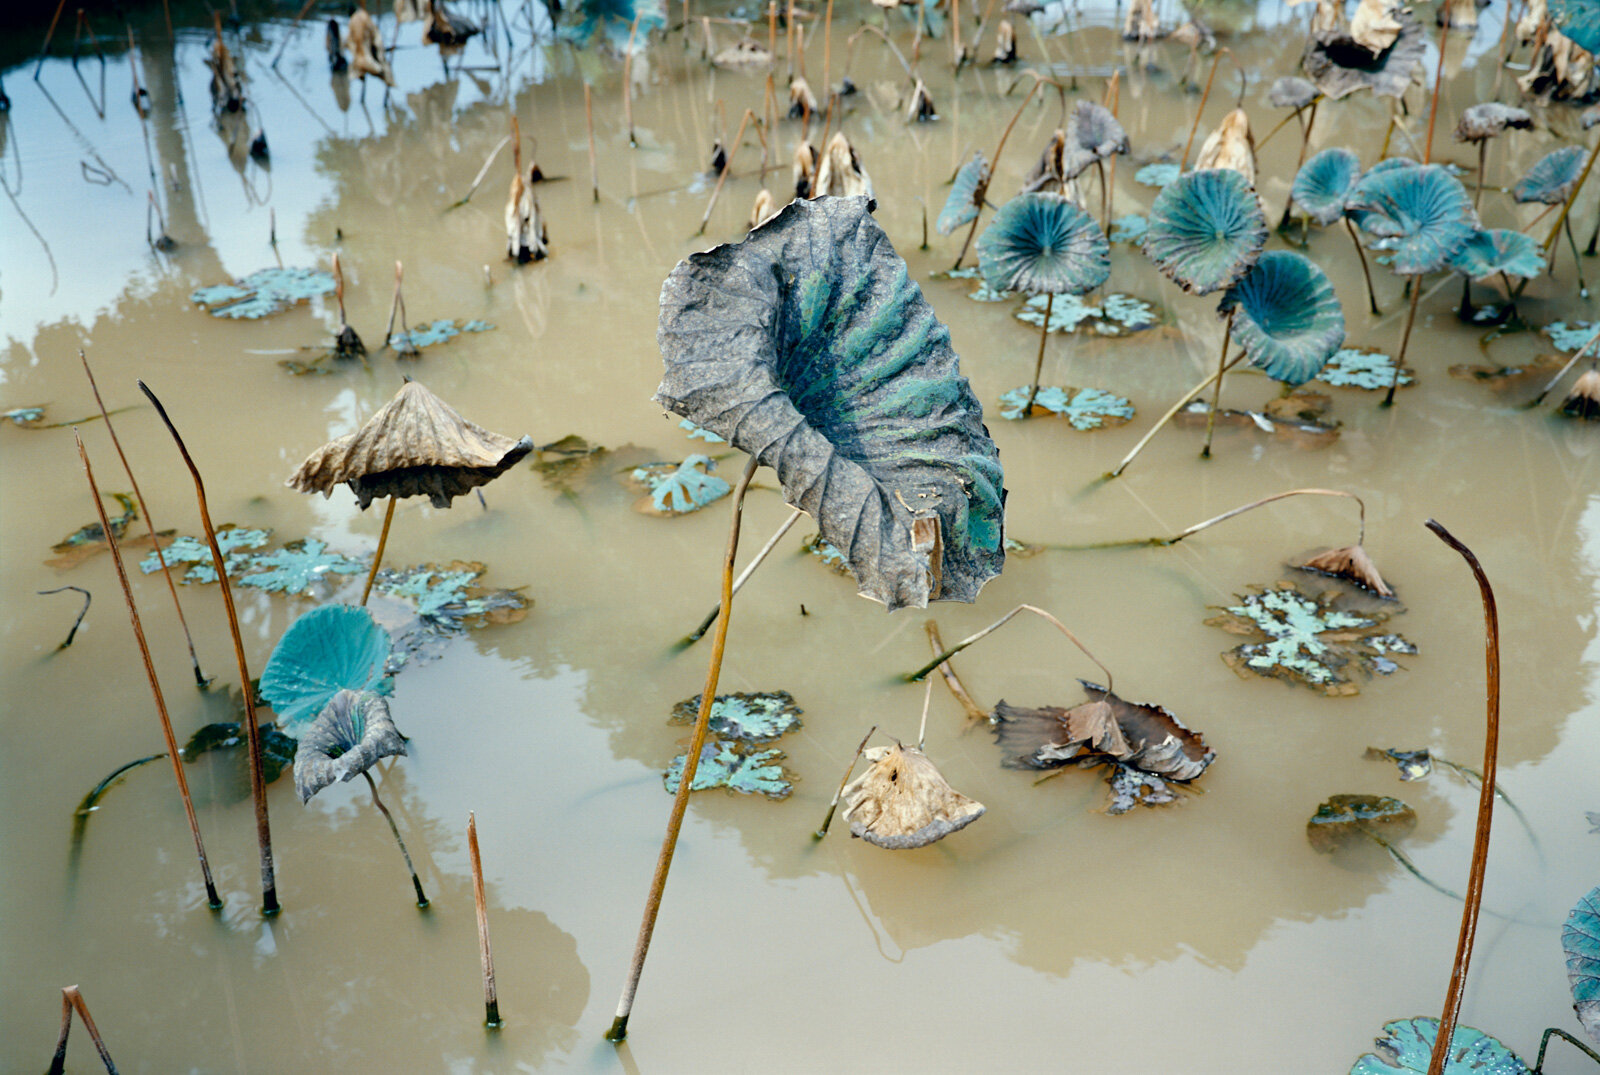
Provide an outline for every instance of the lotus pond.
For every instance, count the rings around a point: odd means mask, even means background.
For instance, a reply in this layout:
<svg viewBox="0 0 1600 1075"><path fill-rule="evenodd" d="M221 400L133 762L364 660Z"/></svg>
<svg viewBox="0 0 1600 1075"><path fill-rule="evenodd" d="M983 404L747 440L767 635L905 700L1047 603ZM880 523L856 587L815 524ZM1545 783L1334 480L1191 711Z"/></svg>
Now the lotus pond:
<svg viewBox="0 0 1600 1075"><path fill-rule="evenodd" d="M0 862L0 1070L39 1070L59 1038L63 986L77 985L120 1071L873 1071L1392 1072L1372 1045L1391 1021L1439 1016L1467 886L1484 743L1484 624L1473 575L1422 523L1434 517L1477 554L1497 594L1503 665L1497 811L1457 1043L1478 1027L1532 1064L1547 1026L1583 1039L1563 947L1569 912L1600 882L1600 426L1563 405L1581 366L1527 407L1595 331L1558 218L1589 149L1587 55L1548 26L1524 44L1497 0L1440 40L1433 7L1350 6L1363 33L1392 34L1360 64L1326 41L1340 6L1213 1L1194 6L821 4L592 5L552 19L544 4L455 2L450 10L486 29L446 57L384 3L373 9L393 83L330 69L324 27L348 33L345 4L239 2L219 24L243 107L211 106L218 23L189 2L63 13L40 60L51 11L4 16L0 258ZM886 527L933 518L932 572L869 603L874 571L803 516L735 597L710 732L693 791L625 1043L607 1043L713 643L680 644L716 604L733 487L746 463L736 422L654 402L666 352L726 361L743 345L711 314L708 344L692 324L721 284L668 274L689 255L743 239L763 186L781 210L795 192L794 150L806 132L844 181L868 172L874 201L829 196L779 215L723 260L778 291L772 335L921 370L949 341L1004 471L1004 534L982 514L985 439L962 457L962 510L882 499ZM303 495L284 483L318 447L359 431L410 379L516 450L489 485L438 499ZM159 398L201 472L250 676L274 694L268 661L333 660L371 692L333 704L357 729L381 699L401 736L361 747L308 734L322 702L259 710L279 913L265 916L238 664L190 473L139 380ZM876 747L917 744L961 798L939 841L896 851L853 836L864 810L813 837L863 736ZM162 733L72 428L79 430L129 575L222 906L212 910L167 759ZM1037 616L1021 616L949 661L970 700L904 678L933 659L928 624L953 645L1025 602L1060 618L1096 661ZM740 568L788 519L784 465L758 468L744 500ZM467 824L474 817L503 1026L486 1028ZM1372 556L1392 597L1292 566L1353 541ZM1566 935L1586 1012L1599 1000L1591 895ZM331 606L361 604L388 505L395 508L359 636L319 637ZM1451 137L1471 106L1494 99L1529 113L1487 141ZM1408 1023L1387 1033L1400 1070L1425 1070L1431 1030ZM1243 348L1248 358L1181 408L1117 478L1108 478L1164 414ZM144 516L153 516L208 688L201 691ZM1153 543L1254 500L1305 487L1355 495L1286 497L1170 544ZM86 355L148 511L141 512L78 357ZM296 755L316 741L328 781L302 806ZM797 397L876 390L879 370L842 389L821 374L784 386ZM832 267L804 293L782 291L801 248ZM898 304L865 328L845 308L875 288ZM788 116L790 65L807 75L816 115ZM1569 211L1578 248L1596 222L1592 180ZM1586 1072L1594 1062L1557 1040L1541 1071ZM67 1071L99 1064L80 1022L69 1039ZM419 909L377 794L429 900ZM1019 58L991 63L1006 18ZM917 608L917 589L978 596ZM1315 104L1276 82L1305 75ZM968 406L949 371L929 381Z"/></svg>

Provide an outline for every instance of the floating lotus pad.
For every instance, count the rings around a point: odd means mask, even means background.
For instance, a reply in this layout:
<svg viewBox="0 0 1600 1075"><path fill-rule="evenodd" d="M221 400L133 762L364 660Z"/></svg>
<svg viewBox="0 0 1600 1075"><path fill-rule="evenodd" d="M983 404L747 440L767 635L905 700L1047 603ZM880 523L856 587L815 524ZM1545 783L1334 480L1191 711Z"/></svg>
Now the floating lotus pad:
<svg viewBox="0 0 1600 1075"><path fill-rule="evenodd" d="M1049 302L1049 332L1074 332L1084 328L1104 337L1121 337L1151 328L1160 322L1159 313L1149 302L1124 294L1108 294L1100 304L1091 303L1076 295L1062 295ZM1033 296L1014 313L1018 320L1037 326L1044 325L1047 302L1047 296Z"/></svg>
<svg viewBox="0 0 1600 1075"><path fill-rule="evenodd" d="M301 734L294 761L294 778L297 791L303 803L334 782L351 780L385 757L406 755L405 741L392 721L386 700L374 691L342 689L335 693L313 722Z"/></svg>
<svg viewBox="0 0 1600 1075"><path fill-rule="evenodd" d="M702 748L691 791L701 791L719 787L746 794L761 794L773 799L785 799L792 791L791 776L779 762L785 755L779 750L743 751L732 745L709 739ZM676 756L663 775L666 791L676 794L681 781L687 758L687 754Z"/></svg>
<svg viewBox="0 0 1600 1075"><path fill-rule="evenodd" d="M1575 1010L1580 1023L1591 1040L1600 1043L1600 886L1583 895L1571 910L1562 930L1562 942Z"/></svg>
<svg viewBox="0 0 1600 1075"><path fill-rule="evenodd" d="M1332 147L1320 151L1305 162L1293 181L1291 195L1294 205L1321 226L1332 225L1344 215L1347 199L1362 175L1360 162L1355 153L1342 147Z"/></svg>
<svg viewBox="0 0 1600 1075"><path fill-rule="evenodd" d="M730 493L732 488L726 480L709 472L717 464L707 456L697 454L686 457L681 463L653 463L633 468L627 475L629 482L646 493L635 505L635 510L656 515L681 515L701 509Z"/></svg>
<svg viewBox="0 0 1600 1075"><path fill-rule="evenodd" d="M1376 1039L1377 1053L1366 1054L1359 1058L1350 1070L1350 1075L1427 1075L1438 1030L1438 1020L1430 1016L1385 1023L1383 1036ZM1489 1035L1474 1028L1458 1024L1451 1036L1443 1075L1527 1075L1529 1069L1508 1047Z"/></svg>
<svg viewBox="0 0 1600 1075"><path fill-rule="evenodd" d="M367 571L369 564L365 561L329 552L325 543L313 537L286 544L280 549L248 558L249 572L241 572L240 585L289 594L303 593L318 581L330 575L350 575ZM230 566L230 575L235 573Z"/></svg>
<svg viewBox="0 0 1600 1075"><path fill-rule="evenodd" d="M35 428L40 426L45 416L46 410L45 405L17 407L0 414L0 420L8 420L20 428Z"/></svg>
<svg viewBox="0 0 1600 1075"><path fill-rule="evenodd" d="M1003 205L978 242L979 263L988 284L998 290L1022 291L1031 294L1083 294L1099 286L1110 275L1109 245L1098 224L1086 211L1060 195L1040 192L1020 195Z"/></svg>
<svg viewBox="0 0 1600 1075"><path fill-rule="evenodd" d="M977 219L981 206L982 191L987 187L991 171L981 152L976 152L972 160L961 166L956 175L946 201L936 221L936 230L942 235L949 235L957 228Z"/></svg>
<svg viewBox="0 0 1600 1075"><path fill-rule="evenodd" d="M365 609L341 605L328 605L313 610L295 621L280 639L260 678L260 691L278 715L278 726L284 733L298 738L339 690L370 691L384 683L391 644L390 636Z"/></svg>
<svg viewBox="0 0 1600 1075"><path fill-rule="evenodd" d="M1476 230L1469 239L1448 261L1449 268L1456 272L1478 279L1501 273L1529 279L1542 275L1545 268L1544 256L1539 244L1530 236L1514 230L1496 228Z"/></svg>
<svg viewBox="0 0 1600 1075"><path fill-rule="evenodd" d="M273 267L261 270L234 283L203 287L190 294L190 301L205 306L213 316L237 319L257 319L284 309L298 302L335 291L334 277L323 270Z"/></svg>
<svg viewBox="0 0 1600 1075"><path fill-rule="evenodd" d="M1380 352L1346 348L1336 351L1315 377L1318 381L1336 387L1350 387L1368 390L1386 390L1395 379L1394 357ZM1401 369L1398 384L1403 387L1416 383L1411 369Z"/></svg>
<svg viewBox="0 0 1600 1075"><path fill-rule="evenodd" d="M1468 193L1459 181L1439 165L1422 165L1369 170L1351 193L1348 204L1357 225L1375 237L1393 241L1393 272L1409 276L1439 271L1471 238L1479 225Z"/></svg>
<svg viewBox="0 0 1600 1075"><path fill-rule="evenodd" d="M1123 425L1135 415L1134 407L1128 399L1094 388L1065 388L1054 386L1040 386L1033 399L1034 408L1065 418L1073 428L1086 431ZM1018 420L1028 417L1027 411L1031 386L1022 386L1001 395L1001 417L1008 420Z"/></svg>
<svg viewBox="0 0 1600 1075"><path fill-rule="evenodd" d="M389 345L402 350L405 344L414 349L421 349L450 340L464 333L477 333L492 330L495 326L486 321L475 320L436 320L390 337Z"/></svg>
<svg viewBox="0 0 1600 1075"><path fill-rule="evenodd" d="M1113 220L1108 240L1112 243L1126 243L1136 245L1141 243L1149 227L1149 220L1142 214L1127 214Z"/></svg>
<svg viewBox="0 0 1600 1075"><path fill-rule="evenodd" d="M180 536L165 546L161 553L169 565L187 563L193 565L183 574L181 581L188 583L209 583L218 581L209 543L203 538ZM269 529L254 529L225 526L215 530L216 542L224 557L227 571L230 577L240 574L249 562L248 557L233 554L240 550L258 549L265 545L271 532ZM161 569L161 560L153 551L140 562L141 573L150 574Z"/></svg>
<svg viewBox="0 0 1600 1075"><path fill-rule="evenodd" d="M680 419L679 428L684 429L689 439L699 439L711 444L719 444L726 443L723 438L712 432L697 425L689 419Z"/></svg>
<svg viewBox="0 0 1600 1075"><path fill-rule="evenodd" d="M1600 329L1600 323L1581 321L1568 322L1558 321L1546 325L1541 331L1550 339L1553 346L1562 351L1570 352L1575 351L1590 341Z"/></svg>
<svg viewBox="0 0 1600 1075"><path fill-rule="evenodd" d="M737 693L715 696L708 719L710 731L721 738L751 742L771 741L800 727L802 711L787 691L758 693ZM672 723L693 724L697 719L702 695L697 695L675 705L669 718Z"/></svg>
<svg viewBox="0 0 1600 1075"><path fill-rule="evenodd" d="M788 501L814 516L824 537L844 551L862 593L893 608L940 599L970 600L1003 563L1003 488L998 452L983 425L981 408L959 370L946 327L939 322L861 197L795 201L743 241L693 255L676 267L663 286L659 340L666 368L656 400L775 468ZM929 564L929 549L913 540L913 523L937 515L941 563Z"/></svg>
<svg viewBox="0 0 1600 1075"><path fill-rule="evenodd" d="M1514 201L1520 204L1529 202L1552 205L1565 203L1581 175L1586 155L1584 147L1571 145L1553 150L1536 162L1511 190ZM1596 2L1595 10L1600 13L1600 2Z"/></svg>
<svg viewBox="0 0 1600 1075"><path fill-rule="evenodd" d="M1297 386L1311 380L1341 345L1346 334L1341 306L1330 281L1320 268L1297 252L1273 251L1264 253L1250 272L1224 294L1218 312L1231 315L1233 339L1249 354L1251 364L1278 381Z"/></svg>
<svg viewBox="0 0 1600 1075"><path fill-rule="evenodd" d="M1268 236L1268 227L1254 191L1241 175L1228 169L1212 169L1187 173L1163 189L1156 197L1149 214L1150 227L1144 239L1144 251L1162 272L1186 290L1203 295L1229 286L1242 277L1258 259Z"/></svg>

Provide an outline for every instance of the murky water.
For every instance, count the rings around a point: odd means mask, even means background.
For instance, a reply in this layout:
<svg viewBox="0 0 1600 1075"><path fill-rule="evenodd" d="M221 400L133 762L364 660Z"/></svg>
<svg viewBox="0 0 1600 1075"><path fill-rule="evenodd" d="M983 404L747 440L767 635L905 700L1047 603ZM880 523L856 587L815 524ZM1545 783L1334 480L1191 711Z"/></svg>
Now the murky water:
<svg viewBox="0 0 1600 1075"><path fill-rule="evenodd" d="M489 585L522 588L535 604L524 622L477 631L399 675L392 709L412 751L380 776L434 905L415 910L397 853L361 785L336 785L302 808L285 779L270 788L282 916L261 919L249 798L227 758L191 765L198 810L227 909L207 912L180 803L161 764L137 769L109 792L74 849L71 817L82 795L120 763L160 750L160 737L108 555L65 571L43 566L51 544L94 517L69 430L4 428L0 890L0 1067L36 1071L56 1040L60 985L78 983L124 1071L878 1070L1344 1071L1388 1019L1439 1012L1461 904L1426 887L1377 849L1328 860L1306 846L1303 824L1321 800L1340 791L1402 795L1421 819L1405 846L1421 871L1450 890L1464 888L1477 792L1444 772L1412 785L1361 755L1367 746L1422 747L1474 767L1482 758L1481 604L1466 567L1421 526L1435 516L1475 549L1498 589L1505 664L1501 781L1538 838L1500 810L1464 1017L1530 1056L1545 1025L1574 1027L1558 936L1567 909L1600 878L1592 763L1600 740L1595 610L1600 587L1598 431L1445 374L1452 362L1519 363L1551 348L1532 332L1485 339L1450 315L1458 285L1428 286L1410 356L1421 380L1389 411L1361 390L1328 389L1341 437L1310 451L1246 427L1223 429L1207 462L1194 428L1163 431L1121 481L1096 485L1164 408L1213 366L1222 328L1209 300L1180 296L1127 244L1114 248L1111 288L1154 301L1164 324L1123 340L1052 336L1045 381L1107 388L1135 401L1134 422L1097 434L997 418L997 398L1030 375L1037 330L930 273L953 262L961 234L918 248L957 165L994 141L1022 95L1013 73L981 66L952 79L947 40L924 41L920 64L942 118L906 125L900 64L851 15L838 15L831 69L862 87L843 123L876 183L880 219L947 324L1003 453L1013 538L1051 546L1168 533L1261 495L1307 484L1356 491L1367 503L1367 545L1404 602L1392 622L1421 652L1348 699L1233 674L1218 657L1239 640L1202 622L1305 551L1353 539L1353 505L1293 499L1169 548L1014 556L976 604L886 615L786 540L737 601L722 689L792 691L805 727L780 741L796 790L782 803L702 792L693 801L626 1047L604 1044L669 802L658 775L684 741L668 710L700 689L706 649L669 650L714 602L725 509L665 520L638 515L612 472L639 458L678 459L697 447L649 401L661 368L654 337L660 280L688 252L738 236L758 185L760 143L748 132L702 239L710 144L763 104L764 76L709 70L675 33L632 66L637 149L627 143L620 60L511 32L449 79L403 27L394 96L329 81L313 25L284 42L286 23L250 24L236 40L271 167L232 155L208 116L205 28L134 24L153 111L144 130L128 106L128 50L107 40L107 59L8 70L0 267L0 405L49 404L47 422L93 413L76 350L90 356L159 527L198 532L191 483L135 377L161 394L205 474L213 518L370 554L380 517L282 487L307 451L363 422L411 373L482 426L547 443L574 432L617 453L570 496L523 466L447 512L403 501L386 554L392 564L482 560ZM810 838L864 729L914 738L924 692L893 680L928 657L924 620L959 639L1023 600L1052 609L1113 669L1121 694L1166 705L1217 749L1217 761L1180 805L1106 817L1102 781L1076 770L1034 787L936 685L927 752L988 815L935 847L891 854L847 837ZM248 323L209 318L189 292L272 264L319 265L336 249L347 271L349 320L372 346L383 335L395 260L403 260L410 322L477 317L495 324L399 364L389 352L327 376L291 377L278 361L313 358L337 324L331 301ZM1137 163L1181 152L1198 99L1177 90L1183 47L1125 50L1105 10L1071 37L1020 35L1026 61L1049 58L1095 100L1113 63ZM1075 704L1090 666L1043 623L1020 621L955 663L980 703ZM449 212L505 130L510 107L537 144L553 257L516 269L503 258L504 155L469 204ZM1299 17L1269 4L1218 13L1259 137L1279 119L1264 91L1299 55ZM158 577L135 575L135 588L179 737L228 712L194 691L182 639ZM1349 239L1329 229L1310 240L1344 300L1351 345L1394 350L1404 310L1399 281L1377 270L1382 318L1368 316ZM1475 163L1447 134L1459 109L1493 89L1497 7L1469 44L1451 42L1435 156ZM505 1029L484 1032L464 827L478 816ZM1386 106L1360 97L1321 109L1313 141L1377 157ZM310 601L238 589L252 675ZM992 189L1008 197L1060 119L1053 91L1023 112ZM216 589L181 592L207 673L238 683ZM1521 302L1534 325L1588 315L1564 256ZM1505 185L1555 143L1542 129L1494 146L1489 181ZM1261 193L1279 211L1299 148L1288 129L1263 148ZM749 550L788 514L764 473L745 510ZM176 251L152 255L141 223L154 171ZM81 426L103 490L126 489L102 423ZM34 594L66 583L90 589L95 603L72 648L56 653L78 598ZM1153 197L1126 159L1116 169L1116 214L1146 210ZM1277 386L1247 374L1228 379L1224 404L1260 408ZM798 123L782 122L767 186L784 191ZM593 83L600 199L591 201L583 82ZM1215 124L1239 90L1225 60L1202 126ZM1535 215L1490 192L1485 221L1509 226ZM1541 120L1573 138L1574 112L1555 108ZM1409 127L1420 142L1427 108L1414 89ZM806 65L820 85L823 47L812 40ZM91 1068L78 1030L72 1067Z"/></svg>

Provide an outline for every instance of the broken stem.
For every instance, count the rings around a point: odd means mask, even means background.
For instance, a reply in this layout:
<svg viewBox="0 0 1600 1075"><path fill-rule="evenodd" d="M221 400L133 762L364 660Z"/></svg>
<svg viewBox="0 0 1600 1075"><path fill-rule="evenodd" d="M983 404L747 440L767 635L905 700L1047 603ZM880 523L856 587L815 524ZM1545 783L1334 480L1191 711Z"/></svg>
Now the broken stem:
<svg viewBox="0 0 1600 1075"><path fill-rule="evenodd" d="M743 501L758 464L757 458L751 455L733 492L730 525L723 565L721 606L717 620L704 688L701 692L699 710L648 894L631 964L613 1023L604 1037L616 1043L625 1040L632 1007L643 968L699 761L699 756L705 741L727 639L733 593L733 568L739 540Z"/></svg>
<svg viewBox="0 0 1600 1075"><path fill-rule="evenodd" d="M373 559L373 563L366 580L360 604L361 607L365 607L373 587L383 556L395 506L396 497L390 496L388 501L377 547Z"/></svg>
<svg viewBox="0 0 1600 1075"><path fill-rule="evenodd" d="M48 1071L50 1075L62 1075L65 1069L65 1055L73 1012L77 1011L109 1074L116 1075L117 1069L87 1007L77 985L62 987L62 1025L57 1047Z"/></svg>
<svg viewBox="0 0 1600 1075"><path fill-rule="evenodd" d="M501 139L490 153L474 179L468 191L463 197L446 208L446 212L462 206L466 205L486 176L490 168L500 153L511 141L511 136L507 135Z"/></svg>
<svg viewBox="0 0 1600 1075"><path fill-rule="evenodd" d="M919 752L924 751L926 725L931 702L932 686L933 681L925 678L925 694L921 717L917 746Z"/></svg>
<svg viewBox="0 0 1600 1075"><path fill-rule="evenodd" d="M779 541L805 513L802 509L795 508L790 515L767 541L733 583L733 593L737 594L762 562L773 550ZM706 616L696 630L682 640L680 646L685 647L699 640L712 626L721 610L720 602Z"/></svg>
<svg viewBox="0 0 1600 1075"><path fill-rule="evenodd" d="M1106 675L1106 693L1112 692L1113 679L1112 674L1061 621L1045 610L1029 604L1020 604L992 624L939 654L930 662L917 670L902 677L909 682L919 681L948 659L995 631L1023 611L1029 611L1045 619L1060 631Z"/></svg>
<svg viewBox="0 0 1600 1075"><path fill-rule="evenodd" d="M1113 470L1104 475L1105 480L1118 477L1163 426L1185 406L1200 394L1203 390L1228 369L1244 359L1245 355L1242 351L1235 359L1209 375L1176 402L1155 424Z"/></svg>
<svg viewBox="0 0 1600 1075"><path fill-rule="evenodd" d="M495 978L488 926L485 893L474 814L469 812L467 836L480 954L480 961L484 982L485 1006L485 1025L491 1029L499 1029L504 1025L499 1012Z"/></svg>
<svg viewBox="0 0 1600 1075"><path fill-rule="evenodd" d="M592 92L590 84L586 81L584 85L584 94L585 112L588 141L588 151L591 175L592 199L594 203L599 203L598 182L594 130L592 114Z"/></svg>
<svg viewBox="0 0 1600 1075"><path fill-rule="evenodd" d="M753 117L753 111L747 107L743 113L737 133L729 151L697 231L696 236L703 235L712 212L731 168L733 160L739 150L748 121Z"/></svg>
<svg viewBox="0 0 1600 1075"><path fill-rule="evenodd" d="M65 640L57 647L58 651L70 647L80 626L91 604L91 595L89 590L79 587L69 585L43 591L37 591L37 595L51 595L67 591L75 591L83 595L83 604Z"/></svg>
<svg viewBox="0 0 1600 1075"><path fill-rule="evenodd" d="M878 725L873 725L863 738L856 749L832 800L821 826L813 834L813 839L820 840L825 838L845 787L848 783L855 764L864 750L867 742L876 731Z"/></svg>
<svg viewBox="0 0 1600 1075"><path fill-rule="evenodd" d="M987 719L988 715L974 700L959 679L953 668L947 660L937 666L944 681L952 694L965 711L970 724ZM925 630L934 653L941 653L945 648L936 622L930 619L925 622Z"/></svg>
<svg viewBox="0 0 1600 1075"><path fill-rule="evenodd" d="M366 779L372 794L374 804L388 822L403 856L412 880L416 896L416 903L419 908L426 908L429 904L406 846L393 817L380 798L376 784L368 770L362 770L362 774Z"/></svg>

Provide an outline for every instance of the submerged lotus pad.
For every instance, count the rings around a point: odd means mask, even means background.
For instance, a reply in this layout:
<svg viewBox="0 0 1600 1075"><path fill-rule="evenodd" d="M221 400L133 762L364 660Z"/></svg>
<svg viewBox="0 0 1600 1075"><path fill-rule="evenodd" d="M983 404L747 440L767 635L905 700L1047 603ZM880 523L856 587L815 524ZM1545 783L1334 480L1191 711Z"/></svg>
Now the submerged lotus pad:
<svg viewBox="0 0 1600 1075"><path fill-rule="evenodd" d="M658 337L666 368L656 401L711 430L776 470L788 501L813 515L827 539L844 551L862 593L893 609L937 599L971 600L1003 564L1003 489L998 454L942 325L860 197L796 201L743 241L693 255L675 268L663 286ZM916 520L938 519L937 558L912 534Z"/></svg>
<svg viewBox="0 0 1600 1075"><path fill-rule="evenodd" d="M1124 424L1134 416L1134 407L1128 399L1094 388L1066 388L1042 385L1032 397L1033 410L1064 417L1073 428L1083 431L1114 427ZM1027 410L1031 386L1023 386L1007 392L1001 396L1001 416L1008 420L1018 420L1028 417Z"/></svg>
<svg viewBox="0 0 1600 1075"><path fill-rule="evenodd" d="M1424 1075L1429 1071L1431 1056L1438 1032L1438 1020L1429 1016L1385 1023L1383 1037L1376 1039L1377 1053L1362 1055L1350 1070L1350 1075L1398 1075L1403 1072ZM1458 1024L1451 1036L1443 1075L1527 1075L1529 1069L1510 1049L1493 1037L1477 1029Z"/></svg>
<svg viewBox="0 0 1600 1075"><path fill-rule="evenodd" d="M1331 796L1321 804L1306 825L1307 840L1315 851L1331 853L1341 848L1365 842L1376 836L1387 842L1397 840L1414 830L1417 819L1414 810L1401 800L1388 796L1340 794Z"/></svg>
<svg viewBox="0 0 1600 1075"><path fill-rule="evenodd" d="M1227 169L1210 169L1186 174L1163 189L1156 197L1149 214L1150 226L1144 240L1144 251L1162 272L1186 290L1203 295L1229 286L1243 276L1260 256L1269 232L1255 192L1241 174Z"/></svg>
<svg viewBox="0 0 1600 1075"><path fill-rule="evenodd" d="M1023 194L1004 204L978 242L980 265L987 283L996 290L1024 291L1030 294L1083 294L1101 285L1110 273L1109 245L1097 222L1084 210L1060 195L1040 192Z"/></svg>
<svg viewBox="0 0 1600 1075"><path fill-rule="evenodd" d="M1337 594L1311 598L1289 583L1283 583L1244 597L1238 605L1225 608L1223 614L1205 621L1235 634L1257 636L1260 640L1246 643L1223 655L1226 662L1241 674L1251 673L1301 682L1334 696L1358 693L1359 688L1349 675L1353 669L1387 675L1399 667L1387 654L1415 654L1417 649L1399 635L1381 633L1386 616L1381 613L1364 614L1341 609Z"/></svg>
<svg viewBox="0 0 1600 1075"><path fill-rule="evenodd" d="M773 799L786 798L792 790L789 774L778 762L785 756L780 750L741 750L730 744L709 740L703 746L691 790L698 791L719 787L746 794L759 793ZM676 756L664 774L665 789L670 793L677 793L687 758L687 754Z"/></svg>
<svg viewBox="0 0 1600 1075"><path fill-rule="evenodd" d="M775 739L799 727L801 711L787 691L760 693L741 693L718 695L714 698L709 716L709 729L720 738L756 742ZM697 695L675 705L669 718L672 723L692 724L696 721L702 695Z"/></svg>
<svg viewBox="0 0 1600 1075"><path fill-rule="evenodd" d="M1300 254L1282 251L1266 252L1244 278L1225 293L1218 311L1232 316L1232 335L1248 354L1253 365L1279 381L1296 386L1312 379L1341 345L1346 334L1341 306L1330 281L1320 268Z"/></svg>

